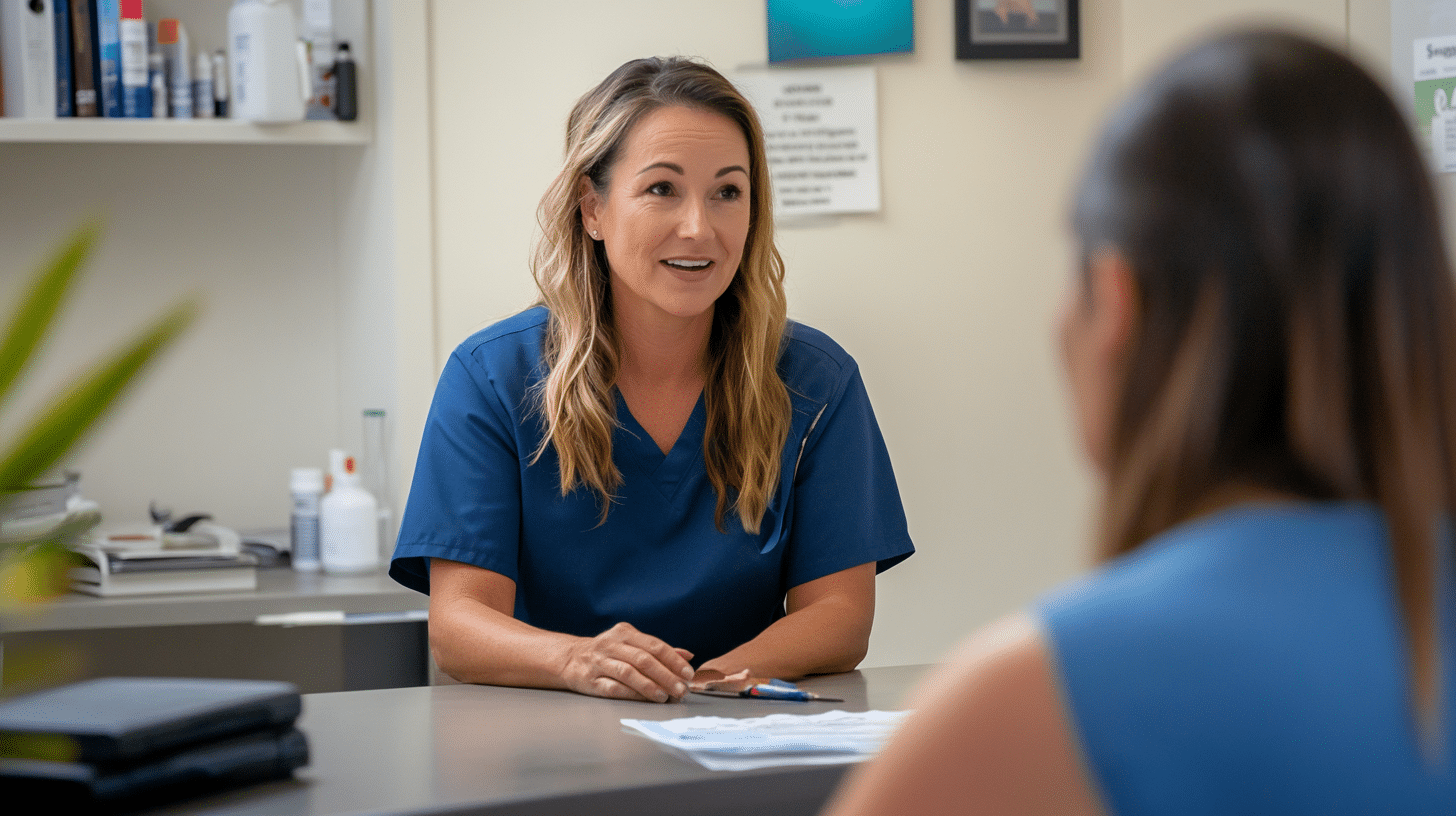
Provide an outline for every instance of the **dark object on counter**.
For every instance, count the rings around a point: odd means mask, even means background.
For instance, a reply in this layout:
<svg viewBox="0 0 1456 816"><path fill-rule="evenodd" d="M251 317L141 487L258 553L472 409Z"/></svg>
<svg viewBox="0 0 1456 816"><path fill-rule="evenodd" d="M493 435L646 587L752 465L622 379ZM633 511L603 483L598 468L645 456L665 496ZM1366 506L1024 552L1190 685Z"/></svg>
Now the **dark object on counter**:
<svg viewBox="0 0 1456 816"><path fill-rule="evenodd" d="M290 563L289 552L281 551L278 546L270 542L244 536L241 543L242 552L250 553L258 558L258 567L267 568L288 567Z"/></svg>
<svg viewBox="0 0 1456 816"><path fill-rule="evenodd" d="M197 513L187 515L179 519L173 519L171 510L167 508L159 508L154 500L149 505L149 515L153 522L161 527L164 532L171 533L180 533L187 532L194 525L202 521L210 521L212 518L211 514Z"/></svg>
<svg viewBox="0 0 1456 816"><path fill-rule="evenodd" d="M40 801L90 809L134 809L259 781L284 778L308 762L307 740L293 725L301 710L301 698L295 686L283 682L176 678L100 678L31 694L0 703L0 789L43 797Z"/></svg>
<svg viewBox="0 0 1456 816"><path fill-rule="evenodd" d="M355 121L358 113L357 100L357 76L356 65L352 57L350 47L347 41L341 41L338 45L333 71L335 82L334 114L339 121Z"/></svg>
<svg viewBox="0 0 1456 816"><path fill-rule="evenodd" d="M132 765L102 766L87 763L0 759L0 785L19 799L43 803L61 813L130 813L251 784L290 777L294 769L308 764L308 746L305 736L298 729L290 727L278 731L255 733L177 750Z"/></svg>

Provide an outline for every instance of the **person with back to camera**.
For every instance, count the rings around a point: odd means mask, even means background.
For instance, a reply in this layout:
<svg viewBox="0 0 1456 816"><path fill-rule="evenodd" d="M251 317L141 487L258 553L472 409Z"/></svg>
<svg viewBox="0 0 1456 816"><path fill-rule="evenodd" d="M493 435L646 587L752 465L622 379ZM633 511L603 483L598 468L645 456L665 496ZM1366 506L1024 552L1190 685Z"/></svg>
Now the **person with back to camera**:
<svg viewBox="0 0 1456 816"><path fill-rule="evenodd" d="M570 689L592 695L662 702L682 699L689 680L739 673L786 678L852 670L864 656L873 617L875 575L913 553L887 451L854 360L826 335L786 319L782 261L775 247L763 131L748 101L716 70L690 59L674 58L629 61L579 100L568 118L565 165L542 199L533 269L541 304L469 337L448 360L431 407L391 569L399 582L430 595L430 645L440 670L463 682Z"/></svg>
<svg viewBox="0 0 1456 816"><path fill-rule="evenodd" d="M1456 814L1456 585L1450 523L1456 500L1456 298L1431 183L1404 118L1377 84L1348 58L1311 40L1275 32L1237 32L1211 39L1176 59L1120 108L1098 142L1076 199L1074 221L1083 256L1060 326L1064 360L1083 445L1103 484L1098 571L977 634L916 693L915 712L878 758L848 781L827 813L848 814L1416 814Z"/></svg>

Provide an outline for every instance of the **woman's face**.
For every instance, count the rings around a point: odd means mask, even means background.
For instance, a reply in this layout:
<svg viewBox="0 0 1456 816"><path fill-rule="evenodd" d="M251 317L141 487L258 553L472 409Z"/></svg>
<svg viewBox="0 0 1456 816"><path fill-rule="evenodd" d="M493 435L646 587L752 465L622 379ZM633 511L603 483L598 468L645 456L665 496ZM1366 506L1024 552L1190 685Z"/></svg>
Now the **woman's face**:
<svg viewBox="0 0 1456 816"><path fill-rule="evenodd" d="M603 242L609 266L614 311L618 321L646 321L711 319L713 305L728 287L738 269L750 225L749 150L739 126L721 114L685 107L665 107L648 114L629 132L608 175L607 188L601 195L583 178L582 219L588 233Z"/></svg>
<svg viewBox="0 0 1456 816"><path fill-rule="evenodd" d="M1062 358L1073 410L1085 455L1096 470L1105 475L1109 464L1113 419L1120 394L1124 364L1136 315L1135 280L1123 257L1113 251L1102 251L1092 257L1083 273L1073 275L1065 298L1059 323L1059 335Z"/></svg>

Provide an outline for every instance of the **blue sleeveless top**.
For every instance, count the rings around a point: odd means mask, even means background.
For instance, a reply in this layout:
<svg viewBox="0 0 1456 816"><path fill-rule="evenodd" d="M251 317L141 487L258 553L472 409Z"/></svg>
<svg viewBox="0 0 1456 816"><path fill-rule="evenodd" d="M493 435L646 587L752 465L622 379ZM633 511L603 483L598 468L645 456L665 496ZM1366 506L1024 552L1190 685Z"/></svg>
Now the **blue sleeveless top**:
<svg viewBox="0 0 1456 816"><path fill-rule="evenodd" d="M1454 816L1456 809L1456 600L1448 578L1441 593L1446 751L1436 758L1423 755L1412 713L1406 635L1398 609L1383 515L1370 504L1244 505L1173 528L1086 578L1056 591L1036 605L1073 728L1106 808L1117 816L1225 814L1412 814Z"/></svg>

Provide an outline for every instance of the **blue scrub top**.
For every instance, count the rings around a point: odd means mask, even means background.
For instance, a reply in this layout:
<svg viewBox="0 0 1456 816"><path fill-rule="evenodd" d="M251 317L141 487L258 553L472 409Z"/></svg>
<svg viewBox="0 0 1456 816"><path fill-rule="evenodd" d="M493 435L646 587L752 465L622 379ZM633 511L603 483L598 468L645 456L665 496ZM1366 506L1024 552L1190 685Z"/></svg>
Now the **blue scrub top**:
<svg viewBox="0 0 1456 816"><path fill-rule="evenodd" d="M783 451L781 483L756 535L746 533L734 513L725 514L723 533L715 525L716 494L703 464L705 413L701 397L673 448L665 456L618 397L612 458L625 479L603 525L596 493L580 487L561 497L557 455L551 446L536 464L529 463L546 431L529 393L546 373L540 357L549 313L539 306L480 331L456 348L442 373L427 423L389 575L407 587L429 593L428 558L441 558L473 565L505 575L516 583L515 618L547 630L591 637L622 621L694 654L695 665L718 656L753 638L782 615L787 589L871 561L881 572L914 553L890 461L855 361L825 334L799 324L789 324L778 367L794 407L791 428Z"/></svg>

